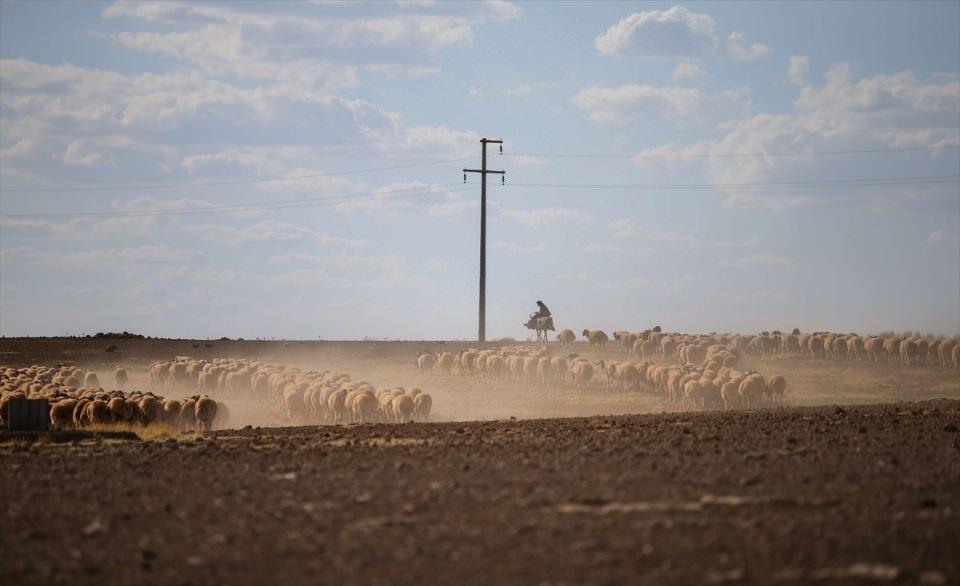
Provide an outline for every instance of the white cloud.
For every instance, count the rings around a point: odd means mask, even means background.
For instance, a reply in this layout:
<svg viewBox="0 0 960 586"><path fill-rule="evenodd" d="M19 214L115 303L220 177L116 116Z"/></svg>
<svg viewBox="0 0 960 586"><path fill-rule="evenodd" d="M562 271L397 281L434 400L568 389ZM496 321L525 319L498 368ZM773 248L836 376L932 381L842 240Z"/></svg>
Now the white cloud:
<svg viewBox="0 0 960 586"><path fill-rule="evenodd" d="M127 75L64 64L51 66L20 58L0 60L0 102L4 110L4 133L7 146L0 154L6 175L40 176L49 181L100 180L98 166L115 166L114 180L134 182L229 173L288 174L292 167L282 159L322 147L421 152L463 152L464 146L475 143L476 133L442 126L408 125L401 115L373 104L270 80L256 87L234 85L206 78L200 72ZM211 152L208 145L230 145ZM62 161L62 166L51 166L51 159Z"/></svg>
<svg viewBox="0 0 960 586"><path fill-rule="evenodd" d="M713 244L717 247L724 248L753 247L759 245L762 241L759 237L755 236L742 241L718 241Z"/></svg>
<svg viewBox="0 0 960 586"><path fill-rule="evenodd" d="M516 243L501 241L497 241L491 244L491 249L502 251L516 253L533 253L544 252L547 250L546 246L542 244L536 245L527 245Z"/></svg>
<svg viewBox="0 0 960 586"><path fill-rule="evenodd" d="M648 287L655 283L654 279L644 276L639 276L621 280L609 281L599 281L594 283L594 287L599 290L610 291L627 291L640 289Z"/></svg>
<svg viewBox="0 0 960 586"><path fill-rule="evenodd" d="M738 60L750 61L758 59L766 55L772 51L769 47L759 43L749 43L744 37L742 33L736 32L731 32L724 45L725 55Z"/></svg>
<svg viewBox="0 0 960 586"><path fill-rule="evenodd" d="M939 229L932 232L926 237L926 242L931 243L950 242L958 239L958 233L952 233Z"/></svg>
<svg viewBox="0 0 960 586"><path fill-rule="evenodd" d="M91 167L105 166L116 167L117 163L116 159L105 157L102 153L89 151L84 143L80 141L73 141L62 155L61 160L68 165L75 165Z"/></svg>
<svg viewBox="0 0 960 586"><path fill-rule="evenodd" d="M222 5L168 2L160 4L117 2L103 12L104 18L135 18L156 24L159 30L114 33L108 36L128 48L171 56L194 64L209 73L219 75L226 73L242 78L279 80L287 84L305 84L316 89L333 90L356 86L365 73L422 75L439 72L438 68L416 62L430 59L444 47L472 42L476 28L488 22L504 22L520 18L524 11L510 2L492 0L484 4L465 5L457 11L435 10L420 4L416 10L382 11L375 16L365 12L317 13L309 10L261 11L243 4ZM163 26L174 27L172 31L162 31Z"/></svg>
<svg viewBox="0 0 960 586"><path fill-rule="evenodd" d="M636 12L623 18L595 39L595 47L602 55L684 59L699 58L712 55L743 60L757 59L771 50L760 43L748 43L740 32L732 32L723 43L718 38L714 19L709 15L695 13L682 6L674 6L669 9Z"/></svg>
<svg viewBox="0 0 960 586"><path fill-rule="evenodd" d="M751 266L782 266L790 263L791 259L784 256L766 252L764 253L759 253L735 259L722 259L718 264L721 266L740 267Z"/></svg>
<svg viewBox="0 0 960 586"><path fill-rule="evenodd" d="M656 229L648 232L646 237L652 242L675 244L693 244L698 240L692 236L679 233L672 229L664 230Z"/></svg>
<svg viewBox="0 0 960 586"><path fill-rule="evenodd" d="M809 69L809 57L802 55L795 55L790 57L789 65L787 74L787 78L791 83L802 87L805 83L805 77Z"/></svg>
<svg viewBox="0 0 960 586"><path fill-rule="evenodd" d="M663 291L672 292L682 289L700 280L700 276L691 274L671 279L665 280L658 283L658 287Z"/></svg>
<svg viewBox="0 0 960 586"><path fill-rule="evenodd" d="M115 249L94 249L78 251L56 251L38 250L28 247L15 247L5 252L3 260L7 262L14 259L21 262L59 265L74 269L111 266L118 268L145 265L168 264L201 264L206 262L204 255L198 251L173 248L167 245L147 245Z"/></svg>
<svg viewBox="0 0 960 586"><path fill-rule="evenodd" d="M672 278L658 279L646 276L639 276L618 280L598 281L593 284L594 288L603 291L630 291L651 288L664 292L674 292L684 288L695 282L699 281L700 276L691 274Z"/></svg>
<svg viewBox="0 0 960 586"><path fill-rule="evenodd" d="M266 262L269 266L296 265L313 265L327 267L347 268L361 266L374 266L386 269L392 269L403 265L404 261L402 257L394 253L379 255L345 254L323 255L300 253L285 253L269 257Z"/></svg>
<svg viewBox="0 0 960 586"><path fill-rule="evenodd" d="M806 85L802 88L791 113L758 113L748 118L726 122L716 127L717 136L686 145L672 143L646 149L633 160L640 165L657 164L684 165L692 170L703 169L709 182L721 184L780 182L787 183L850 176L850 164L856 161L848 157L807 156L765 156L764 153L797 152L951 145L957 143L958 112L960 108L960 75L939 73L923 81L911 71L856 79L847 64L830 67L823 86ZM782 210L826 200L837 202L856 195L859 206L863 199L862 190L839 190L828 192L798 187L764 190L731 187L724 189L726 206ZM906 174L948 174L942 154L935 150L928 156L916 155L924 170ZM861 176L878 176L864 169Z"/></svg>
<svg viewBox="0 0 960 586"><path fill-rule="evenodd" d="M582 251L592 253L625 253L630 251L623 247L615 245L597 244L588 244L581 248Z"/></svg>
<svg viewBox="0 0 960 586"><path fill-rule="evenodd" d="M407 181L388 184L369 194L358 196L355 201L346 201L335 206L336 210L340 212L363 213L381 215L397 215L403 213L425 212L433 216L454 215L465 212L471 202L461 201L458 194L438 184L419 181ZM353 186L354 189L359 189L363 186Z"/></svg>
<svg viewBox="0 0 960 586"><path fill-rule="evenodd" d="M361 239L356 239L334 236L278 220L267 220L240 228L234 226L222 224L194 224L182 226L184 230L204 239L228 245L234 245L250 243L277 243L306 242L327 245L342 245L354 247L361 246L366 242Z"/></svg>
<svg viewBox="0 0 960 586"><path fill-rule="evenodd" d="M522 83L511 85L505 85L482 81L478 84L468 88L468 95L474 99L483 99L490 98L499 100L508 99L516 100L530 98L536 94L555 91L563 87L559 83L552 81L526 81Z"/></svg>
<svg viewBox="0 0 960 586"><path fill-rule="evenodd" d="M589 214L580 210L560 208L546 208L533 210L504 210L501 215L511 220L530 226L551 226L556 225L569 226L580 225L592 222L594 218Z"/></svg>
<svg viewBox="0 0 960 586"><path fill-rule="evenodd" d="M621 238L627 238L636 234L636 228L632 219L633 218L618 218L607 223L607 228L610 229L614 237Z"/></svg>
<svg viewBox="0 0 960 586"><path fill-rule="evenodd" d="M695 78L704 76L706 72L702 66L695 60L689 59L682 59L678 61L671 74L671 78L675 80L690 78Z"/></svg>
<svg viewBox="0 0 960 586"><path fill-rule="evenodd" d="M573 104L586 112L592 120L601 123L618 123L630 121L642 116L672 119L681 119L698 111L706 96L698 89L675 87L659 87L647 85L630 84L619 87L588 87L575 94L571 100Z"/></svg>
<svg viewBox="0 0 960 586"><path fill-rule="evenodd" d="M580 281L589 279L589 275L584 272L569 272L567 273L562 273L557 275L555 279L562 281Z"/></svg>
<svg viewBox="0 0 960 586"><path fill-rule="evenodd" d="M429 259L423 263L424 268L430 271L438 271L446 268L449 266L449 262L445 260L439 259Z"/></svg>

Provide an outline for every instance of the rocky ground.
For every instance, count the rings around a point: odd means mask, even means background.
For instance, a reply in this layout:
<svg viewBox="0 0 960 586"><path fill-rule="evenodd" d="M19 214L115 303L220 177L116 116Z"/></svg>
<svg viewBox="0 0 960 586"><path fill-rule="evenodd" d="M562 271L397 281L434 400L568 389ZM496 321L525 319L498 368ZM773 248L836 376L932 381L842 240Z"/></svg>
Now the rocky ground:
<svg viewBox="0 0 960 586"><path fill-rule="evenodd" d="M157 441L91 441L72 444L0 443L0 553L0 584L125 584L472 583L579 584L815 583L890 582L957 584L960 580L960 401L941 400L886 405L778 409L731 413L689 413L487 422L246 429Z"/></svg>

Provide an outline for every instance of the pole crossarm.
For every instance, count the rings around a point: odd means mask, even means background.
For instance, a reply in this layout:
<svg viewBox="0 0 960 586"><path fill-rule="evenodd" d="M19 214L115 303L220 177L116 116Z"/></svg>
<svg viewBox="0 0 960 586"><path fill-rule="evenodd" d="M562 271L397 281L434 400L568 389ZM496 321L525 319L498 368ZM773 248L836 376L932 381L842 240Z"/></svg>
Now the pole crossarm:
<svg viewBox="0 0 960 586"><path fill-rule="evenodd" d="M501 170L486 170L468 169L464 168L462 172L469 173L486 173L501 174L505 174L505 171Z"/></svg>

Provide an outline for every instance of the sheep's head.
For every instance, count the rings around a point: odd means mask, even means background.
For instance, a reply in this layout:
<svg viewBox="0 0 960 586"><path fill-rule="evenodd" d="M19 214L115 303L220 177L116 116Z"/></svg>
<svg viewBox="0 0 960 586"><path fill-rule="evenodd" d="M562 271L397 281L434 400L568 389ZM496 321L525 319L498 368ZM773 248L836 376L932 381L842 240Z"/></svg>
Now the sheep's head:
<svg viewBox="0 0 960 586"><path fill-rule="evenodd" d="M588 336L589 330L585 329L584 329L582 333L583 336Z"/></svg>

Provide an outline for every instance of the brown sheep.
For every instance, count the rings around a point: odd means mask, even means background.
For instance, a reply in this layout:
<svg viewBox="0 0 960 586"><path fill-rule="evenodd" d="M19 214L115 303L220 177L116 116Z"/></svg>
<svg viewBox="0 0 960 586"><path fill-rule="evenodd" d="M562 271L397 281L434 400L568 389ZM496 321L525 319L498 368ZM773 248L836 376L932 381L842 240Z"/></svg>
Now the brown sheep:
<svg viewBox="0 0 960 586"><path fill-rule="evenodd" d="M397 422L403 422L411 420L414 410L414 400L404 394L400 396L394 397L393 404L393 409Z"/></svg>
<svg viewBox="0 0 960 586"><path fill-rule="evenodd" d="M117 367L114 374L115 383L116 389L123 389L129 381L129 378L126 370L121 367Z"/></svg>
<svg viewBox="0 0 960 586"><path fill-rule="evenodd" d="M432 399L430 395L426 394L419 394L413 399L414 403L414 415L417 420L428 420L432 407Z"/></svg>
<svg viewBox="0 0 960 586"><path fill-rule="evenodd" d="M196 402L194 408L194 414L197 426L200 431L211 431L213 428L213 423L216 417L218 409L218 403L214 400L206 396L201 396Z"/></svg>
<svg viewBox="0 0 960 586"><path fill-rule="evenodd" d="M163 423L169 426L179 429L181 425L181 419L180 415L182 406L180 400L168 399L163 402L162 407L162 415Z"/></svg>
<svg viewBox="0 0 960 586"><path fill-rule="evenodd" d="M596 346L603 349L610 338L602 330L592 330L584 329L582 334L589 342L589 347L593 348Z"/></svg>
<svg viewBox="0 0 960 586"><path fill-rule="evenodd" d="M196 400L193 398L188 398L183 400L180 410L180 415L181 431L191 431L196 430L197 419L196 416Z"/></svg>
<svg viewBox="0 0 960 586"><path fill-rule="evenodd" d="M772 400L777 402L782 403L784 394L786 387L786 379L781 375L773 375L767 382L767 388L768 394Z"/></svg>
<svg viewBox="0 0 960 586"><path fill-rule="evenodd" d="M67 399L56 402L51 406L50 413L51 424L58 429L66 429L73 426L73 413L78 401L74 399Z"/></svg>
<svg viewBox="0 0 960 586"><path fill-rule="evenodd" d="M143 425L149 425L160 418L162 411L162 406L158 399L150 394L141 399L139 403L140 421Z"/></svg>

